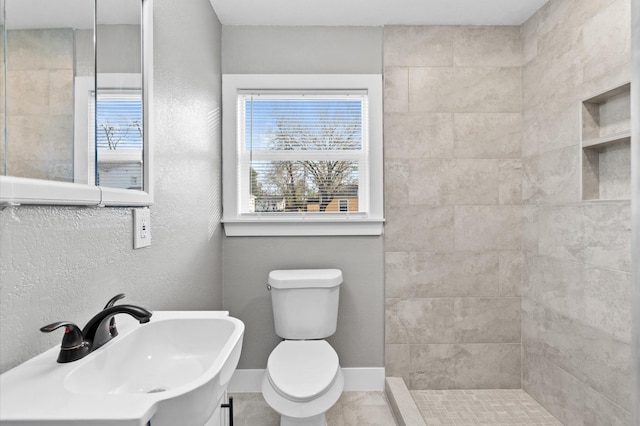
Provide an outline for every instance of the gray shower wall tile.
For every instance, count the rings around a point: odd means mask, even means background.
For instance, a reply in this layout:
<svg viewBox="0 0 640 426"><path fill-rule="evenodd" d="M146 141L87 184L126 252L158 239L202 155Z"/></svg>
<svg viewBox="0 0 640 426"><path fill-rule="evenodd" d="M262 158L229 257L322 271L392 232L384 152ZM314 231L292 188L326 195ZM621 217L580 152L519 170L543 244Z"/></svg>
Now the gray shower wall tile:
<svg viewBox="0 0 640 426"><path fill-rule="evenodd" d="M71 115L74 110L73 88L74 82L73 70L51 70L49 73L49 92L48 97L49 105L49 109L48 113L52 115L62 114Z"/></svg>
<svg viewBox="0 0 640 426"><path fill-rule="evenodd" d="M74 57L73 29L53 29L37 29L10 30L6 38L8 59L7 64L7 72L14 71L61 69L72 70Z"/></svg>
<svg viewBox="0 0 640 426"><path fill-rule="evenodd" d="M597 94L618 86L625 82L629 82L631 79L631 65L629 61L593 79L584 82L579 89L578 94L580 100L591 97Z"/></svg>
<svg viewBox="0 0 640 426"><path fill-rule="evenodd" d="M450 205L481 204L497 204L499 199L500 172L498 160L466 159L427 159L423 160L409 160L409 181L413 183L409 188L409 203L413 205L429 205L433 206Z"/></svg>
<svg viewBox="0 0 640 426"><path fill-rule="evenodd" d="M592 18L615 0L592 0L588 2L581 0L566 0L558 2L551 2L542 8L543 15L540 23L539 36L543 37L555 30L560 30L564 27L575 28L581 28ZM557 42L562 42L561 38L556 37Z"/></svg>
<svg viewBox="0 0 640 426"><path fill-rule="evenodd" d="M543 58L550 60L572 51L580 50L582 43L582 26L576 22L576 19L566 16L568 21L563 24L556 23L556 25L550 26L546 20L542 23L545 28L540 32L538 40L538 46L539 52ZM565 9L564 12L570 15L571 11ZM563 1L568 4L567 0ZM583 17L582 21L586 20Z"/></svg>
<svg viewBox="0 0 640 426"><path fill-rule="evenodd" d="M630 409L631 348L629 344L601 331L527 299L523 298L522 342L528 351L545 359L573 376L626 410Z"/></svg>
<svg viewBox="0 0 640 426"><path fill-rule="evenodd" d="M584 264L542 256L528 255L525 262L526 277L523 294L527 298L576 319L583 320L585 316L584 291Z"/></svg>
<svg viewBox="0 0 640 426"><path fill-rule="evenodd" d="M422 114L400 113L385 113L384 124L384 143L385 159L447 158L453 158L454 144L453 114L447 113L428 113Z"/></svg>
<svg viewBox="0 0 640 426"><path fill-rule="evenodd" d="M566 426L584 426L585 414L585 385L573 376L542 357L528 351L525 345L523 345L523 371L522 388Z"/></svg>
<svg viewBox="0 0 640 426"><path fill-rule="evenodd" d="M600 426L604 425L613 426L626 426L631 425L632 420L629 411L623 409L602 395L587 387L584 394L585 398L584 409L584 426Z"/></svg>
<svg viewBox="0 0 640 426"><path fill-rule="evenodd" d="M584 225L582 206L578 205L550 205L538 207L538 253L545 256L574 261L584 261L585 256L584 251L585 244Z"/></svg>
<svg viewBox="0 0 640 426"><path fill-rule="evenodd" d="M523 184L522 191L524 204L545 204L572 203L581 201L580 164L580 150L578 146L574 146L523 158Z"/></svg>
<svg viewBox="0 0 640 426"><path fill-rule="evenodd" d="M581 136L580 115L581 103L579 99L580 97L577 90L570 93L566 96L551 99L538 105L525 109L524 115L535 124L532 136L536 141L536 153L541 154L559 149L579 145Z"/></svg>
<svg viewBox="0 0 640 426"><path fill-rule="evenodd" d="M506 264L501 265L501 253L495 252L403 252L401 253L387 253L385 262L386 268L387 297L417 298L444 297L469 297L498 296L500 292L501 266L505 268L512 268L508 260L504 260ZM506 280L517 280L512 271L503 271Z"/></svg>
<svg viewBox="0 0 640 426"><path fill-rule="evenodd" d="M590 264L614 269L626 272L630 272L631 256L631 211L629 202L614 202L610 203L593 203L585 204L583 208L584 236L584 242L585 246L584 255L585 262Z"/></svg>
<svg viewBox="0 0 640 426"><path fill-rule="evenodd" d="M512 251L510 252L499 252L499 295L503 297L520 297L522 293L523 279L524 255L522 251ZM485 293L484 295L489 295L489 293Z"/></svg>
<svg viewBox="0 0 640 426"><path fill-rule="evenodd" d="M630 274L613 270L586 265L584 272L584 322L592 327L605 332L625 342L631 342L631 297L632 287Z"/></svg>
<svg viewBox="0 0 640 426"><path fill-rule="evenodd" d="M538 53L538 31L541 21L542 9L537 12L520 26L520 34L522 50L522 64L524 65L534 59Z"/></svg>
<svg viewBox="0 0 640 426"><path fill-rule="evenodd" d="M631 2L627 0L616 0L602 10L585 24L583 28L583 48L582 52L584 56L584 79L589 80L610 71L620 65L628 63L631 53L631 36L630 25L611 25L612 22L631 22Z"/></svg>
<svg viewBox="0 0 640 426"><path fill-rule="evenodd" d="M386 343L445 343L454 341L454 300L449 298L425 299L395 299L387 298L385 309L385 325Z"/></svg>
<svg viewBox="0 0 640 426"><path fill-rule="evenodd" d="M73 182L73 168L71 162L67 161L53 160L8 160L7 165L7 170L10 170L12 176L68 182Z"/></svg>
<svg viewBox="0 0 640 426"><path fill-rule="evenodd" d="M525 62L523 70L523 198L525 203L523 248L525 255L522 328L524 388L566 425L607 425L628 424L630 359L629 350L629 215L625 203L581 202L580 178L581 101L629 80L628 0L561 0L546 3L521 29ZM610 175L604 178L614 178L624 183L626 177ZM603 161L616 161L615 155L605 156ZM609 197L616 198L623 191L616 189Z"/></svg>
<svg viewBox="0 0 640 426"><path fill-rule="evenodd" d="M412 370L408 387L415 390L426 389L512 389L521 387L521 363L520 344L498 343L470 343L466 344L442 344L410 345Z"/></svg>
<svg viewBox="0 0 640 426"><path fill-rule="evenodd" d="M538 45L538 53L537 57L522 67L523 105L530 107L539 105L552 99L561 97L574 90L583 83L583 61L579 49L567 49L565 53L543 52Z"/></svg>
<svg viewBox="0 0 640 426"><path fill-rule="evenodd" d="M384 113L395 112L408 112L409 104L409 82L408 78L409 74L409 69L406 67L385 67L384 72Z"/></svg>
<svg viewBox="0 0 640 426"><path fill-rule="evenodd" d="M520 158L522 134L522 114L518 113L453 113L454 152L455 158L483 158L487 159L496 158Z"/></svg>
<svg viewBox="0 0 640 426"><path fill-rule="evenodd" d="M457 29L452 26L384 26L384 66L453 66L453 42Z"/></svg>
<svg viewBox="0 0 640 426"><path fill-rule="evenodd" d="M522 206L498 205L472 205L468 206L458 205L455 209L455 244L456 250L470 250L474 251L489 250L496 250L509 251L521 249L522 235Z"/></svg>
<svg viewBox="0 0 640 426"><path fill-rule="evenodd" d="M492 112L520 113L522 108L521 87L521 72L519 67L422 67L409 69L409 111L416 112Z"/></svg>
<svg viewBox="0 0 640 426"><path fill-rule="evenodd" d="M39 161L65 163L71 169L73 161L73 150L68 143L60 143L60 141L68 141L73 139L73 115L67 115L7 116L7 128L12 129L10 139L20 143L20 150L13 151L10 156L12 161Z"/></svg>
<svg viewBox="0 0 640 426"><path fill-rule="evenodd" d="M409 297L413 294L409 261L409 253L405 252L385 252L385 298L405 298Z"/></svg>
<svg viewBox="0 0 640 426"><path fill-rule="evenodd" d="M603 148L598 151L599 173L599 199L622 200L630 198L632 177L631 178L630 157L630 142L623 144L614 144ZM590 186L595 186L592 182Z"/></svg>
<svg viewBox="0 0 640 426"><path fill-rule="evenodd" d="M386 334L387 366L410 383L433 383L445 387L520 387L520 347L518 318L520 309L519 295L522 284L522 135L521 36L518 27L392 27L385 27L385 187L385 228ZM454 364L456 370L447 378L447 372ZM483 323L486 329L473 329ZM421 356L428 352L435 356Z"/></svg>
<svg viewBox="0 0 640 426"><path fill-rule="evenodd" d="M411 345L407 344L391 344L387 343L385 346L385 373L386 377L402 377L407 385L410 381L411 377L411 351L410 349Z"/></svg>
<svg viewBox="0 0 640 426"><path fill-rule="evenodd" d="M411 206L391 206L387 204L385 214L386 221L384 238L385 238L385 251L411 251L415 252L426 251L452 251L454 240L454 210L453 206L434 207L409 205Z"/></svg>
<svg viewBox="0 0 640 426"><path fill-rule="evenodd" d="M497 298L464 298L454 299L454 316L455 338L456 342L467 343L520 343L521 337L521 299L516 297L511 298L499 297Z"/></svg>
<svg viewBox="0 0 640 426"><path fill-rule="evenodd" d="M409 160L404 160L386 159L384 163L384 195L385 205L398 207L403 206L408 206L409 202L409 188L410 184L409 177Z"/></svg>
<svg viewBox="0 0 640 426"><path fill-rule="evenodd" d="M49 95L50 91L49 82L49 70L24 70L19 72L8 73L7 80L6 106L9 117L17 116L34 115L44 116L49 114Z"/></svg>
<svg viewBox="0 0 640 426"><path fill-rule="evenodd" d="M521 152L522 159L536 155L538 152L538 148L539 128L541 125L537 115L537 110L529 106L524 106L522 114L522 129Z"/></svg>
<svg viewBox="0 0 640 426"><path fill-rule="evenodd" d="M522 54L520 28L516 26L461 26L456 28L453 44L453 60L455 66L464 67L520 67L522 63Z"/></svg>
<svg viewBox="0 0 640 426"><path fill-rule="evenodd" d="M498 203L505 205L515 205L522 204L522 180L523 176L522 165L522 160L518 159L513 159L511 160L499 160L498 166L499 170Z"/></svg>
<svg viewBox="0 0 640 426"><path fill-rule="evenodd" d="M539 219L539 213L540 207L533 205L525 205L523 208L523 235L522 248L523 252L537 254L538 252L539 235L538 231Z"/></svg>

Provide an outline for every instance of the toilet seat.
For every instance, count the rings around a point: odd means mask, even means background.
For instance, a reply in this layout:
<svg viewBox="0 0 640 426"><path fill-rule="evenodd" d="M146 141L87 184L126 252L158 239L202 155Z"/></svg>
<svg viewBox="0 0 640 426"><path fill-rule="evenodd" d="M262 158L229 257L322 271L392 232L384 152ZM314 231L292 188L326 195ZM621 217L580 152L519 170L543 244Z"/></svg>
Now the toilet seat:
<svg viewBox="0 0 640 426"><path fill-rule="evenodd" d="M333 348L324 340L315 340L301 341L285 340L278 345L269 356L267 367L267 377L274 390L283 397L291 401L300 402L306 402L317 398L327 392L335 382L340 369L338 356Z"/></svg>

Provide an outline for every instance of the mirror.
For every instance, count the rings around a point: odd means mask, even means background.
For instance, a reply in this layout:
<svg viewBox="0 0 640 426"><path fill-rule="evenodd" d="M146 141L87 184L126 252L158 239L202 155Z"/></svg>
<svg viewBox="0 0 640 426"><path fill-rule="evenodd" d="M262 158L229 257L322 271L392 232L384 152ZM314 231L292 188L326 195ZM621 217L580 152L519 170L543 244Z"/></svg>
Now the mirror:
<svg viewBox="0 0 640 426"><path fill-rule="evenodd" d="M0 202L7 204L70 204L151 205L149 137L152 23L151 0L0 0L2 24L0 47L2 52L0 119L4 122L5 129L0 150ZM62 193L51 196L52 189L59 189ZM45 188L41 200L34 192L41 192ZM80 194L76 203L73 193Z"/></svg>

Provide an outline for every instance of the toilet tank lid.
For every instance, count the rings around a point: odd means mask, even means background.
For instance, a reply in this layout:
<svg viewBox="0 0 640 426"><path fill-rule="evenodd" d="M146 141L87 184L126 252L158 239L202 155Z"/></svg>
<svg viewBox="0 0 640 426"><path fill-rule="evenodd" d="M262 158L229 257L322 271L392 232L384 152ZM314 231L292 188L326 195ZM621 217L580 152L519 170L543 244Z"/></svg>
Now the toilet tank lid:
<svg viewBox="0 0 640 426"><path fill-rule="evenodd" d="M329 288L339 286L342 282L342 271L338 269L294 269L292 270L274 270L269 273L268 284L274 288L280 289L309 287L314 288Z"/></svg>

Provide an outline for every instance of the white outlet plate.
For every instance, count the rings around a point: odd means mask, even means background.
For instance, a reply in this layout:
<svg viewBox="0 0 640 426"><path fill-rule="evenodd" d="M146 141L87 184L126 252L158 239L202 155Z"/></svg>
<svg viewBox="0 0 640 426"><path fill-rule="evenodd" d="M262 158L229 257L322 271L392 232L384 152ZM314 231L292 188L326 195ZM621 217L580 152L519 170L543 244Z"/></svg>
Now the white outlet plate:
<svg viewBox="0 0 640 426"><path fill-rule="evenodd" d="M151 245L150 211L147 207L142 209L133 209L133 245L135 249L146 247Z"/></svg>

